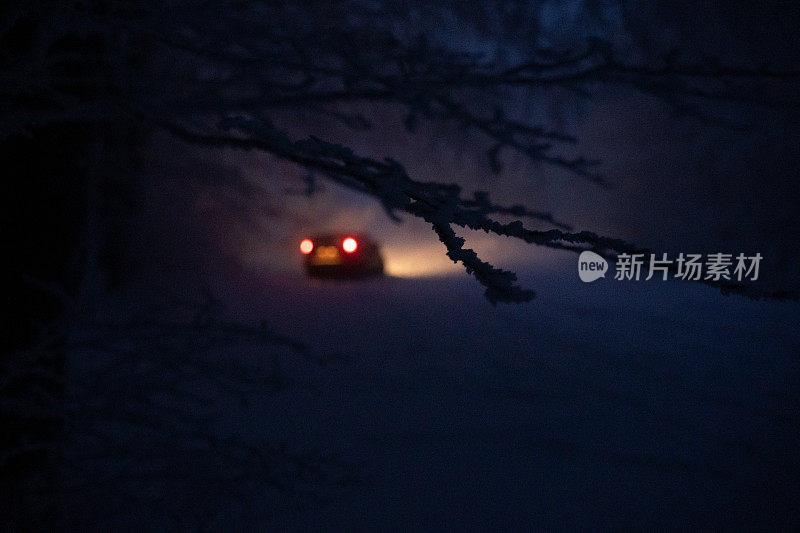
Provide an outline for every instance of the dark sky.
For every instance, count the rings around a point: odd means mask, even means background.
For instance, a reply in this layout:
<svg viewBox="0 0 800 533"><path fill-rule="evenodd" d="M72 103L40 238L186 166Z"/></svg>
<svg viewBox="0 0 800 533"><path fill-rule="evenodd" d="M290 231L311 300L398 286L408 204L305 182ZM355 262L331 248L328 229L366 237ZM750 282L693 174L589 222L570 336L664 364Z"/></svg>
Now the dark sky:
<svg viewBox="0 0 800 533"><path fill-rule="evenodd" d="M676 116L671 105L631 90L598 86L589 100L558 92L509 92L499 100L518 118L577 135L579 143L565 152L601 159L599 169L613 187L605 190L576 176L505 150L503 173L493 176L486 161L486 139L447 123L423 123L416 133L405 131L398 109L368 105L365 111L374 124L369 132L354 132L303 114L283 117L283 125L299 136L312 134L351 146L355 152L380 158L389 156L403 163L413 179L459 183L467 190L489 190L498 202L519 203L551 212L574 227L629 240L641 246L671 252L761 252L764 257L764 278L772 286L797 285L796 248L800 186L796 170L800 161L800 116L797 105L777 108L712 104L709 109L728 120L748 126L746 130L721 127L698 118ZM754 66L768 63L776 68L797 68L800 55L793 32L798 26L798 7L792 3L715 2L711 3L571 2L542 2L526 13L506 13L466 8L455 17L448 3L438 7L412 3L402 14L449 48L481 53L500 62L512 63L536 46L570 47L595 35L613 43L615 49L636 59L673 49L689 62L715 56L723 64ZM341 229L370 232L383 244L389 272L398 275L426 275L460 271L444 255L444 249L424 223L410 219L399 225L388 220L377 202L322 182L322 191L309 198L283 192L301 190L303 173L270 157L232 151L212 154L186 150L182 159L158 138L150 160L159 173L163 165L204 169L197 189L189 195L200 225L210 231L209 244L246 269L296 271L300 268L295 246L301 237L318 232ZM485 235L467 233L472 247L503 266L526 270L550 263L554 254ZM211 179L210 175L243 175L253 189L234 191L229 186L237 180ZM776 94L796 103L796 89ZM489 103L476 98L476 110ZM394 23L401 34L410 26ZM211 189L228 190L220 196Z"/></svg>

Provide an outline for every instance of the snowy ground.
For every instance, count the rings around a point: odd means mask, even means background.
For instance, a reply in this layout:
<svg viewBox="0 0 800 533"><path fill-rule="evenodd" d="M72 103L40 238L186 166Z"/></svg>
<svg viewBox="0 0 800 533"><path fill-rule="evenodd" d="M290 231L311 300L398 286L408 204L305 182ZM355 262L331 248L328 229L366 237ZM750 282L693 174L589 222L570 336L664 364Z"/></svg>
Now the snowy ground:
<svg viewBox="0 0 800 533"><path fill-rule="evenodd" d="M230 487L208 481L226 467L207 446L177 448L161 468L174 474L176 482L132 490L146 493L167 508L167 518L148 516L148 501L122 503L119 516L130 524L220 528L255 526L278 531L420 529L696 529L800 526L800 305L767 303L722 296L707 287L671 282L579 282L573 272L552 271L526 281L539 294L532 304L493 307L482 298L480 286L466 276L425 280L384 279L359 282L322 282L295 277L227 279L214 288L231 317L244 322L266 321L272 329L309 344L312 363L288 349L276 349L281 388L260 374L276 376L275 362L258 362L259 350L219 346L211 351L217 359L249 361L250 379L242 379L237 395L217 391L213 382L194 381L207 398L196 405L221 408L200 430L253 442L269 442L283 450L320 456L312 476L300 475L309 491L275 490L248 483L231 482L242 494L231 500ZM76 512L91 520L128 479L123 475L111 491L76 501ZM151 443L134 451L118 448L111 463L139 454L138 464L150 455ZM158 411L181 385L159 383L166 395L151 408ZM127 435L135 449L138 431L106 426L107 431ZM183 471L208 473L201 483L182 480ZM77 377L93 363L75 364Z"/></svg>

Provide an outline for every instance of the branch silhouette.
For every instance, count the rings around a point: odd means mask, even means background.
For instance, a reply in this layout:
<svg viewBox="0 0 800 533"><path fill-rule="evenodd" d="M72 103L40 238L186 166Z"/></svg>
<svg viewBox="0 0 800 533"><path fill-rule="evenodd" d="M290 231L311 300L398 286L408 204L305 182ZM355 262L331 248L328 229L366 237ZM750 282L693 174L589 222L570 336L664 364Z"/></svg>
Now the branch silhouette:
<svg viewBox="0 0 800 533"><path fill-rule="evenodd" d="M596 158L565 156L562 150L577 143L575 136L515 117L509 105L508 91L556 88L589 100L597 87L627 87L669 103L677 114L691 115L709 123L741 127L712 110L712 104L771 106L797 110L797 100L779 98L777 88L797 85L799 70L727 65L708 59L702 61L683 59L677 51L646 59L621 57L606 40L594 38L569 50L540 47L512 66L501 65L476 52L453 50L418 30L412 37L398 35L379 13L357 5L331 6L326 20L308 16L307 7L288 10L262 3L230 1L162 6L145 3L138 10L113 9L101 14L75 8L70 22L60 26L33 52L54 67L71 62L76 51L56 46L66 31L93 35L118 57L118 81L79 97L69 90L77 81L72 71L52 67L50 77L37 76L29 62L10 63L4 75L10 82L0 98L16 105L2 137L42 123L88 113L136 118L166 130L186 142L207 147L227 147L266 152L379 200L391 218L402 211L427 221L444 244L447 255L476 277L492 302L528 301L534 294L515 285L516 275L485 262L454 233L453 226L489 232L552 248L576 251L591 249L605 256L642 251L633 245L588 231L570 232L568 224L522 206L503 206L492 203L487 193L465 198L457 185L412 179L398 161L370 159L306 131L291 136L273 125L275 117L293 117L301 130L318 119L337 122L357 131L374 127L363 106L372 103L399 111L397 121L413 132L421 120L454 123L485 138L489 170L501 173L503 151L511 150L605 188L613 185L599 170ZM129 59L130 47L124 43L145 43L153 60L143 65ZM515 216L553 225L551 230L535 230L518 221L501 223L497 216ZM749 292L733 284L722 288L728 292Z"/></svg>

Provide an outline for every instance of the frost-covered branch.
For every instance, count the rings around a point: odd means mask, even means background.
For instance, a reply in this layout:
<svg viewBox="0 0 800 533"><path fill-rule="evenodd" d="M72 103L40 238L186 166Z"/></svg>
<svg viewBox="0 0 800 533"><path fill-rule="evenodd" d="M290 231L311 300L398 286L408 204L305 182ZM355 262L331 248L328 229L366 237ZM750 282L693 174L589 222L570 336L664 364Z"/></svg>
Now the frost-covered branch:
<svg viewBox="0 0 800 533"><path fill-rule="evenodd" d="M161 126L185 141L202 146L264 151L313 170L336 182L374 197L381 202L391 217L397 212L409 213L428 222L445 246L447 255L455 262L460 262L486 289L485 294L492 303L528 301L535 294L516 285L516 275L481 260L474 250L464 247L466 240L456 235L453 226L514 238L535 245L576 252L591 250L613 261L618 253L649 254L649 250L639 248L622 240L601 236L589 231L572 232L561 229L539 230L529 228L520 220L504 223L494 219L491 215L514 214L547 221L565 227L548 214L529 211L520 206L505 207L491 203L486 193L477 193L471 199L462 197L461 188L455 184L426 183L410 178L402 165L390 159L380 161L359 156L346 147L314 138L295 141L269 123L241 117L230 117L217 124L219 131L200 132L191 130L183 126L161 121ZM752 295L742 285L701 280L702 283L718 287L727 292ZM761 296L783 298L787 295L770 294Z"/></svg>
<svg viewBox="0 0 800 533"><path fill-rule="evenodd" d="M322 17L307 5L291 7L229 0L221 2L192 2L166 5L144 2L134 9L121 7L95 13L73 5L66 23L54 27L31 53L45 59L44 77L26 61L21 68L4 56L3 75L12 82L0 97L14 109L11 130L87 112L134 117L165 129L187 142L210 147L232 147L266 152L379 200L391 217L403 211L429 222L454 261L460 262L486 287L491 302L528 300L533 294L515 285L515 275L484 262L454 232L453 226L489 232L546 247L576 251L591 249L606 256L637 251L633 245L586 231L571 233L567 224L521 206L499 206L485 196L463 197L459 186L410 178L400 162L361 157L346 147L320 139L305 126L321 120L338 122L358 131L374 126L363 105L382 105L412 132L421 120L455 123L484 137L490 170L500 172L502 152L510 150L604 186L609 183L598 169L598 160L564 155L563 150L577 143L575 137L517 115L508 97L517 90L532 95L555 88L588 100L598 87L628 87L670 103L676 111L725 124L705 103L760 104L797 109L797 102L775 97L786 84L798 84L800 72L763 66L743 67L691 59L674 53L648 58L642 54L625 58L603 39L593 39L565 50L541 47L508 66L489 59L473 47L456 48L422 28L412 34L397 32L385 14L359 1L330 4ZM106 86L72 76L93 59L79 51L85 41L104 48L116 78ZM500 222L501 216L515 216L552 224L553 230L531 229L520 221ZM8 34L16 31L24 17L15 12L0 26ZM294 126L287 134L273 125L280 117ZM138 61L133 48L148 49L149 61ZM75 94L74 84L87 82L89 89ZM77 34L77 41L63 41L64 32Z"/></svg>

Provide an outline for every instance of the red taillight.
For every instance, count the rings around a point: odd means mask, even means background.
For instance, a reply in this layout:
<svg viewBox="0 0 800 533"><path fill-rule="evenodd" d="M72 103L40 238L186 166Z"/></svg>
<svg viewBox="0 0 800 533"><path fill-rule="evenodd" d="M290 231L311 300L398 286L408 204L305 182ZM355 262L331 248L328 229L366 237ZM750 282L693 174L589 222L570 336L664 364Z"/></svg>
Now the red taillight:
<svg viewBox="0 0 800 533"><path fill-rule="evenodd" d="M354 252L357 248L358 244L356 240L351 237L347 237L342 243L342 248L345 252L350 253Z"/></svg>
<svg viewBox="0 0 800 533"><path fill-rule="evenodd" d="M313 251L314 247L313 241L309 239L305 239L301 241L300 245L300 249L303 254L309 254Z"/></svg>

